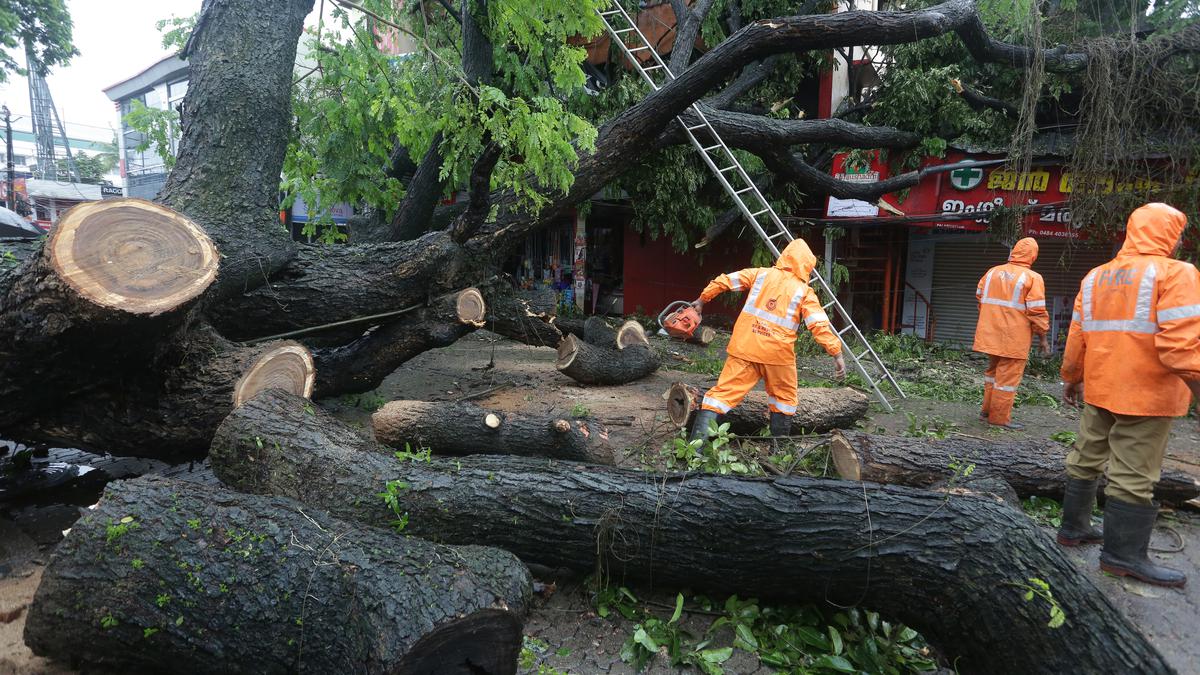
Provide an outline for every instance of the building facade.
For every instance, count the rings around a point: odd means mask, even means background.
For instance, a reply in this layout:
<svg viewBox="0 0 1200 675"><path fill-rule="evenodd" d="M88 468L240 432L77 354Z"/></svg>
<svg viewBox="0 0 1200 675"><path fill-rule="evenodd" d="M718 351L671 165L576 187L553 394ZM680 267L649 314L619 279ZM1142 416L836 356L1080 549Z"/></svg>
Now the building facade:
<svg viewBox="0 0 1200 675"><path fill-rule="evenodd" d="M119 132L120 173L125 183L125 196L153 199L165 183L168 170L164 159L152 146L140 151L139 147L146 141L145 135L127 124L126 118L137 102L151 109L180 111L188 83L188 63L172 54L130 78L104 89L104 93L114 102L119 115L120 134ZM178 124L170 148L172 156L178 144Z"/></svg>

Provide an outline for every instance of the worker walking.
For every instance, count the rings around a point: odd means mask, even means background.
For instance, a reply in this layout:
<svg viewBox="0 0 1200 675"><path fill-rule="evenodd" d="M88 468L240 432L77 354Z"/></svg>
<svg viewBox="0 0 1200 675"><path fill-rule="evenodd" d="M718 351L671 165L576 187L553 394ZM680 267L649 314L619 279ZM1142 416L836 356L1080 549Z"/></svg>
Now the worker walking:
<svg viewBox="0 0 1200 675"><path fill-rule="evenodd" d="M1063 400L1073 405L1084 402L1077 441L1066 462L1068 480L1058 541L1065 546L1103 541L1100 569L1119 576L1131 576L1151 584L1178 588L1187 581L1184 573L1152 563L1146 553L1158 510L1151 493L1159 475L1174 416L1186 415L1192 396L1200 397L1200 274L1192 265L1172 258L1186 224L1186 215L1168 205L1154 202L1136 209L1128 219L1125 242L1115 259L1090 271L1083 280L1075 303L1061 374L1064 384ZM1090 517L1100 476L1108 469L1103 534L1092 528Z"/></svg>
<svg viewBox="0 0 1200 675"><path fill-rule="evenodd" d="M705 439L711 422L738 405L759 380L764 380L770 408L770 434L777 437L790 435L791 423L798 402L796 362L794 348L798 327L802 324L812 333L814 338L835 360L835 376L840 379L846 373L840 342L808 281L817 259L804 241L798 239L787 245L773 268L750 268L722 275L711 281L692 305L701 312L705 303L727 291L749 291L744 306L735 324L727 350L728 357L716 386L706 393L688 440Z"/></svg>
<svg viewBox="0 0 1200 675"><path fill-rule="evenodd" d="M1023 238L1013 247L1007 263L991 268L978 282L976 293L980 308L973 350L989 355L989 364L984 375L984 394L980 418L994 425L1016 430L1023 429L1023 425L1013 422L1011 416L1015 395L1028 361L1032 334L1040 335L1042 352L1049 355L1050 347L1046 334L1049 326L1049 318L1046 308L1044 280L1041 275L1031 269L1038 256L1038 244L1033 238Z"/></svg>

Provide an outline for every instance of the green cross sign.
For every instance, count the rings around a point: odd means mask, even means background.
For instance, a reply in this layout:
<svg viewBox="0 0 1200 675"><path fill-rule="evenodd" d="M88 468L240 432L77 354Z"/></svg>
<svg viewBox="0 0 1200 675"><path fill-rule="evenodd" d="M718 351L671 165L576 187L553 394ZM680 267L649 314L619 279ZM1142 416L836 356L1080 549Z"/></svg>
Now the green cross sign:
<svg viewBox="0 0 1200 675"><path fill-rule="evenodd" d="M983 169L973 168L961 168L955 170L950 173L950 181L953 186L960 190L968 190L972 189L981 183L984 173Z"/></svg>

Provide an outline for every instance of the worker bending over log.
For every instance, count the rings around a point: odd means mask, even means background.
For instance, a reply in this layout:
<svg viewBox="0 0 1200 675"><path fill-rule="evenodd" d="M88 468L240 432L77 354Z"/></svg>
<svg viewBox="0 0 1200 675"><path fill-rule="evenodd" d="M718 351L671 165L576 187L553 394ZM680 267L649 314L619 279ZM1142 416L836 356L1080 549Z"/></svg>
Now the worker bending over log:
<svg viewBox="0 0 1200 675"><path fill-rule="evenodd" d="M1024 429L1023 425L1012 421L1011 416L1015 395L1027 363L1033 334L1039 335L1043 353L1049 355L1050 347L1046 334L1049 326L1049 316L1046 309L1045 288L1042 276L1030 268L1037 258L1038 246L1035 240L1027 237L1018 241L1011 252L1007 263L991 268L978 282L976 294L980 306L973 350L989 355L989 364L984 376L984 395L980 418L993 425L1015 430Z"/></svg>
<svg viewBox="0 0 1200 675"><path fill-rule="evenodd" d="M1088 272L1076 298L1061 373L1064 384L1063 400L1073 405L1084 403L1076 446L1066 459L1068 479L1058 543L1069 546L1103 541L1100 569L1119 576L1132 576L1148 583L1171 587L1184 586L1187 577L1181 572L1153 564L1146 553L1158 510L1151 493L1159 478L1173 418L1187 413L1193 395L1200 399L1200 274L1193 265L1174 259L1187 217L1177 209L1159 202L1138 207L1128 219L1125 242L1115 259ZM1090 518L1099 477L1108 469L1103 534L1092 527Z"/></svg>
<svg viewBox="0 0 1200 675"><path fill-rule="evenodd" d="M728 357L716 386L706 393L689 437L692 441L706 437L710 425L718 416L733 409L760 380L765 380L770 412L770 432L773 437L788 436L798 400L797 389L798 382L794 348L798 328L801 323L813 334L814 338L835 360L835 376L840 380L846 372L840 342L808 281L817 259L805 241L798 239L786 246L773 268L750 268L722 275L710 282L692 306L702 312L704 304L724 292L748 290L748 296L734 327L727 351Z"/></svg>

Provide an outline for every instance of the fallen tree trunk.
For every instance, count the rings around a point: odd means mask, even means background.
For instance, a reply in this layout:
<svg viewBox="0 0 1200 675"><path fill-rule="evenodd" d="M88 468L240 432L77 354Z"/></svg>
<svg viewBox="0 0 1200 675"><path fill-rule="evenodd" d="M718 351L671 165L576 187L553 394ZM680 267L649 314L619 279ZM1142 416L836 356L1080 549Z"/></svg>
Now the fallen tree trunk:
<svg viewBox="0 0 1200 675"><path fill-rule="evenodd" d="M315 393L318 398L342 394L366 392L378 387L382 381L404 363L430 349L448 346L467 334L484 325L485 303L478 289L470 288L435 300L431 305L377 327L351 343L337 347L317 350L314 354L317 375Z"/></svg>
<svg viewBox="0 0 1200 675"><path fill-rule="evenodd" d="M492 285L486 290L487 308L486 329L503 336L528 345L537 346L557 347L562 338L562 334L553 322L553 316L532 308L528 299L519 296L509 284L503 281Z"/></svg>
<svg viewBox="0 0 1200 675"><path fill-rule="evenodd" d="M717 334L714 328L706 326L700 326L687 341L687 342L704 346L711 344L715 339Z"/></svg>
<svg viewBox="0 0 1200 675"><path fill-rule="evenodd" d="M569 334L559 344L556 368L578 382L594 385L613 385L627 383L647 376L659 368L659 360L648 347L636 345L620 350L596 346Z"/></svg>
<svg viewBox="0 0 1200 675"><path fill-rule="evenodd" d="M467 403L437 403L404 400L389 402L371 416L376 439L391 447L431 448L434 454L445 455L493 454L531 456L612 464L614 459L607 431L602 425L584 420L572 420L551 416L493 412Z"/></svg>
<svg viewBox="0 0 1200 675"><path fill-rule="evenodd" d="M806 433L824 433L836 428L850 428L867 413L869 401L866 396L854 389L800 388L798 392L799 401L792 422L792 433L797 436ZM721 417L721 421L730 423L730 431L739 435L754 435L769 425L769 409L766 393L752 390L740 404ZM690 384L675 382L665 394L668 417L679 428L691 428L692 421L701 404L704 394L702 390Z"/></svg>
<svg viewBox="0 0 1200 675"><path fill-rule="evenodd" d="M1162 656L1029 518L990 499L951 496L908 488L796 477L767 480L689 474L656 476L639 471L535 459L478 457L403 463L372 448L373 443L321 411L308 415L302 401L277 392L266 392L232 413L215 436L210 458L220 479L242 491L290 496L354 521L388 524L395 515L373 496L385 480L403 480L410 487L397 496L409 516L408 531L445 542L477 542L501 547L530 562L592 574L599 566L613 582L652 581L657 585L790 601L830 601L860 604L920 630L968 672L1003 673L1113 672L1172 673ZM1067 617L1063 627L1048 629L1049 606L1039 598L1023 599L1032 578L1044 580ZM256 444L247 432L252 429L267 442Z"/></svg>
<svg viewBox="0 0 1200 675"><path fill-rule="evenodd" d="M133 358L143 359L155 350L157 341L182 322L187 310L217 277L218 251L206 234L187 218L165 207L141 200L124 199L82 203L62 215L42 249L12 275L5 294L0 295L0 426L8 425L120 374Z"/></svg>
<svg viewBox="0 0 1200 675"><path fill-rule="evenodd" d="M938 440L874 435L860 432L846 431L834 436L832 443L833 460L839 474L846 479L922 487L960 475L968 465L974 465L972 475L995 476L1009 483L1020 497L1039 496L1061 499L1065 488L1065 461L1069 448L1053 441L987 441L965 438L949 438ZM1166 470L1155 487L1155 498L1161 501L1180 504L1200 495L1200 482L1181 472Z"/></svg>
<svg viewBox="0 0 1200 675"><path fill-rule="evenodd" d="M447 547L340 520L288 499L239 494L221 488L153 477L111 483L96 509L78 521L52 555L30 609L23 637L34 653L74 663L128 671L212 673L514 673L532 584L527 568L510 553L481 546Z"/></svg>
<svg viewBox="0 0 1200 675"><path fill-rule="evenodd" d="M574 335L581 339L585 339L585 329L586 319L576 318L555 317L554 324L563 336L570 335Z"/></svg>
<svg viewBox="0 0 1200 675"><path fill-rule="evenodd" d="M221 338L211 327L202 327L183 334L187 339L164 347L166 353L157 361L163 372L146 372L131 376L116 386L102 388L46 411L9 430L18 438L64 444L100 452L166 459L181 459L204 453L217 426L231 410L264 389L276 388L307 398L312 394L315 378L313 360L307 348L292 341L274 341L251 346L237 345Z"/></svg>

